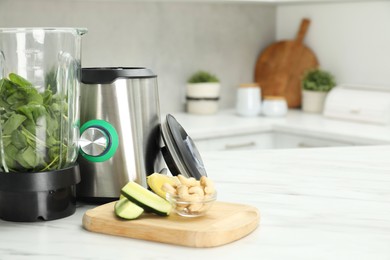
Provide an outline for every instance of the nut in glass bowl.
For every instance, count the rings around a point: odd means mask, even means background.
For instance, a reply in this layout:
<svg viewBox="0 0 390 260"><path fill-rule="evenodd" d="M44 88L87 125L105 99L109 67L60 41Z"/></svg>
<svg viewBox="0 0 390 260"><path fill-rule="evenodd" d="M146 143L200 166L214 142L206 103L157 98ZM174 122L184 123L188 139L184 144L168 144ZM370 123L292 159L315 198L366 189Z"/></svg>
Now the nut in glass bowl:
<svg viewBox="0 0 390 260"><path fill-rule="evenodd" d="M211 194L205 196L198 200L194 199L187 200L184 198L168 193L166 195L166 199L170 202L173 207L174 210L178 215L186 217L197 217L205 215L206 213L211 207L215 201L217 197L217 193L215 192Z"/></svg>

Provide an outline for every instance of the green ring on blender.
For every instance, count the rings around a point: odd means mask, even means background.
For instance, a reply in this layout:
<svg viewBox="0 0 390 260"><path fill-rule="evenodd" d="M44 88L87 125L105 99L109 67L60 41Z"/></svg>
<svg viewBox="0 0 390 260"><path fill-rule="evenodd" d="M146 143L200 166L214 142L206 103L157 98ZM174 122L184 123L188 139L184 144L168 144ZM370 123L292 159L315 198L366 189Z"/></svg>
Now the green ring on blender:
<svg viewBox="0 0 390 260"><path fill-rule="evenodd" d="M84 152L80 148L80 153L83 157L89 161L94 162L103 162L108 160L113 157L119 145L119 140L117 132L115 128L108 122L104 120L93 119L83 124L80 130L80 135L86 130L89 128L94 127L98 128L102 130L108 135L109 139L109 144L107 150L102 154L98 156L95 156L89 155Z"/></svg>

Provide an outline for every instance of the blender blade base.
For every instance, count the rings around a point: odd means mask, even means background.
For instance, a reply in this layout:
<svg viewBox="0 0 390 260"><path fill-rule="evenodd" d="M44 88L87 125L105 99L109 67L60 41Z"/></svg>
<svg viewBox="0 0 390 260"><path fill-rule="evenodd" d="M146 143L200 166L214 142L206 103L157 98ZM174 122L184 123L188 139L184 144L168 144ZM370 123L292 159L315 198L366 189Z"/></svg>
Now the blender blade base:
<svg viewBox="0 0 390 260"><path fill-rule="evenodd" d="M77 164L74 166L56 171L47 172L25 173L0 173L0 218L7 221L24 222L33 222L47 220L53 220L63 218L71 215L75 212L76 208L75 186L80 180L79 168Z"/></svg>

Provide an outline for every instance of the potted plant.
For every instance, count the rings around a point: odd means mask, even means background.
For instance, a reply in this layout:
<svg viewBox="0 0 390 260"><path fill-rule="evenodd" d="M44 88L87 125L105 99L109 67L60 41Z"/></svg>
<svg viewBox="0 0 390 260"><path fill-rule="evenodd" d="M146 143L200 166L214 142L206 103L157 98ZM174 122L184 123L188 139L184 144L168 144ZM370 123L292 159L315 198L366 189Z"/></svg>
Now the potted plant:
<svg viewBox="0 0 390 260"><path fill-rule="evenodd" d="M186 90L187 112L197 114L213 114L217 112L218 108L218 103L220 95L220 85L219 80L216 76L205 71L198 71L191 76L188 80Z"/></svg>
<svg viewBox="0 0 390 260"><path fill-rule="evenodd" d="M302 110L306 112L317 113L321 113L323 109L325 100L328 92L336 85L335 80L332 74L326 71L317 68L317 69L310 70L306 72L302 80Z"/></svg>

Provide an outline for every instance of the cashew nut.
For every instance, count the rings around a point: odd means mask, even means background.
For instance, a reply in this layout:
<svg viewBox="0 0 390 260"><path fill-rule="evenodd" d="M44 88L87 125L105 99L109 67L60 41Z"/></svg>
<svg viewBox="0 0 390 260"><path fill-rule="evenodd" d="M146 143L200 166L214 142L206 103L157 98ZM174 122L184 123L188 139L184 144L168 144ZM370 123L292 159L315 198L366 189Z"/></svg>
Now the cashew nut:
<svg viewBox="0 0 390 260"><path fill-rule="evenodd" d="M182 175L178 175L178 178L181 183L182 184L188 186L196 186L196 182L197 183L196 179L192 177L188 178L186 178L186 177Z"/></svg>
<svg viewBox="0 0 390 260"><path fill-rule="evenodd" d="M188 189L189 194L194 194L198 195L198 196L203 198L204 196L204 190L199 186L194 186Z"/></svg>
<svg viewBox="0 0 390 260"><path fill-rule="evenodd" d="M161 188L164 191L172 195L176 195L177 193L176 189L170 184L168 183L164 183Z"/></svg>
<svg viewBox="0 0 390 260"><path fill-rule="evenodd" d="M180 199L187 200L190 196L188 191L188 187L184 185L179 185L177 189L177 193Z"/></svg>
<svg viewBox="0 0 390 260"><path fill-rule="evenodd" d="M202 176L200 180L201 185L203 188L205 193L207 194L211 194L215 192L214 184L210 179L205 176Z"/></svg>
<svg viewBox="0 0 390 260"><path fill-rule="evenodd" d="M196 212L201 210L203 206L203 203L196 203L189 205L188 210L191 212Z"/></svg>

